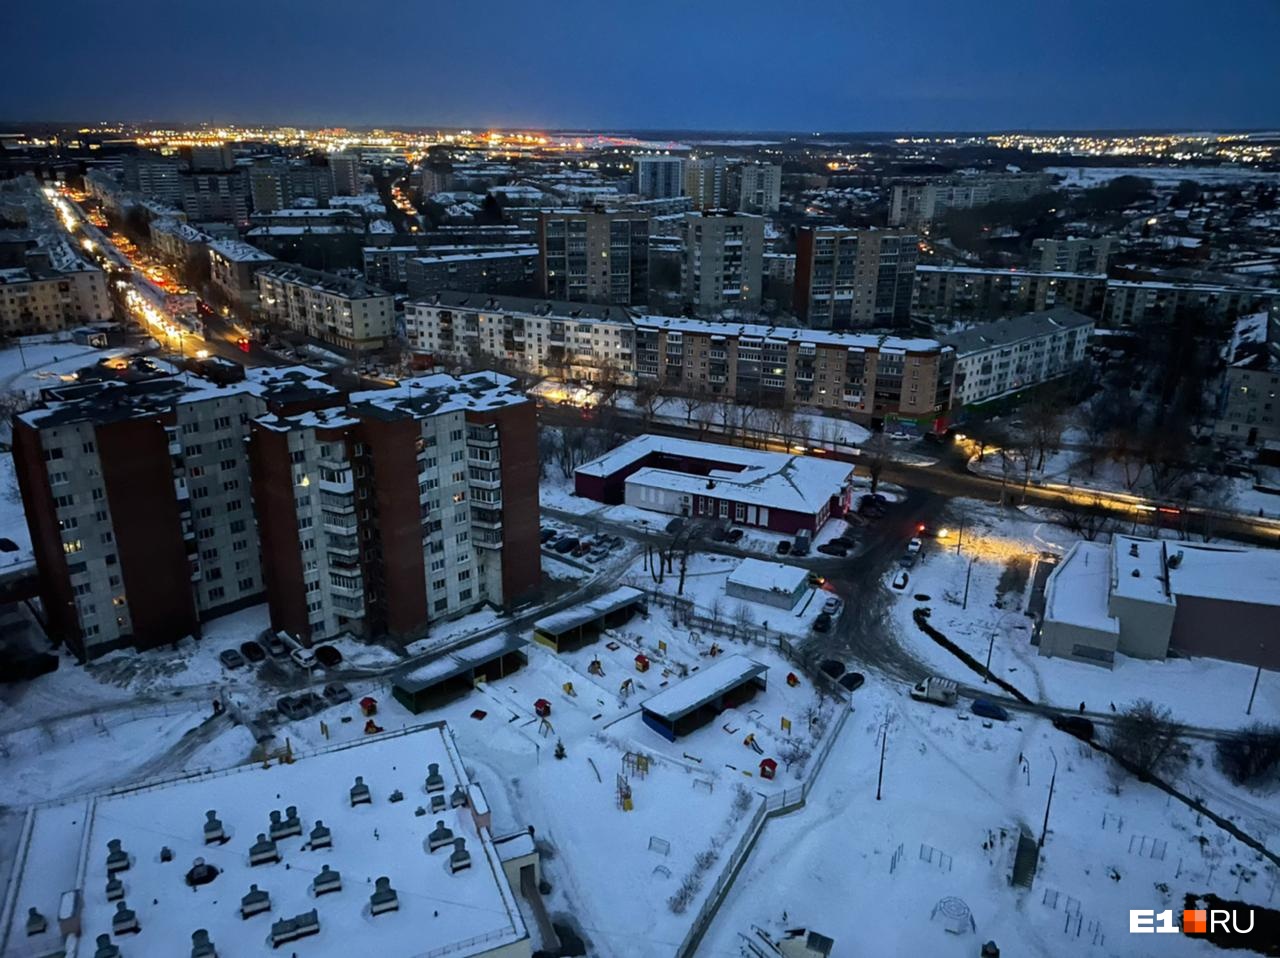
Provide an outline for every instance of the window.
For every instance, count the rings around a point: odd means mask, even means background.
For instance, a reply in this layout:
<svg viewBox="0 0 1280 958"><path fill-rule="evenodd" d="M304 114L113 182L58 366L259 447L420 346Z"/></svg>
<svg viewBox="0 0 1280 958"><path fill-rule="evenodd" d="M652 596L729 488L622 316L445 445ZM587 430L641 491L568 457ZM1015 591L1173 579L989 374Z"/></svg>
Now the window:
<svg viewBox="0 0 1280 958"><path fill-rule="evenodd" d="M471 576L471 570L465 569L457 573L457 580L461 582L469 580Z"/></svg>
<svg viewBox="0 0 1280 958"><path fill-rule="evenodd" d="M472 590L469 588L460 591L459 596L459 601L467 601L471 599L472 595Z"/></svg>
<svg viewBox="0 0 1280 958"><path fill-rule="evenodd" d="M208 594L210 600L218 600L224 598L225 591L223 587L215 587L210 589Z"/></svg>
<svg viewBox="0 0 1280 958"><path fill-rule="evenodd" d="M64 472L51 472L49 475L49 480L51 485L56 485L65 484L68 480L68 475Z"/></svg>
<svg viewBox="0 0 1280 958"><path fill-rule="evenodd" d="M231 424L231 420L229 416L215 417L214 424L214 428L219 429L224 429L229 428Z"/></svg>
<svg viewBox="0 0 1280 958"><path fill-rule="evenodd" d="M436 599L433 605L434 612L442 612L447 610L448 604L447 598Z"/></svg>
<svg viewBox="0 0 1280 958"><path fill-rule="evenodd" d="M245 540L234 540L232 546L232 552L240 552L246 549L247 545Z"/></svg>
<svg viewBox="0 0 1280 958"><path fill-rule="evenodd" d="M83 452L87 454L91 454L95 452L95 445L93 441L88 441L82 444L82 448Z"/></svg>
<svg viewBox="0 0 1280 958"><path fill-rule="evenodd" d="M445 579L438 579L432 582L432 590L438 592L444 591L447 587L447 583Z"/></svg>
<svg viewBox="0 0 1280 958"><path fill-rule="evenodd" d="M246 524L245 520L234 520L229 527L231 533L235 534L245 532Z"/></svg>
<svg viewBox="0 0 1280 958"><path fill-rule="evenodd" d="M255 580L251 577L238 580L238 587L241 592L249 591L253 589Z"/></svg>
<svg viewBox="0 0 1280 958"><path fill-rule="evenodd" d="M80 552L83 547L81 540L72 540L63 543L64 553L68 555L74 554Z"/></svg>
<svg viewBox="0 0 1280 958"><path fill-rule="evenodd" d="M78 520L74 517L69 517L58 521L60 530L65 531L76 528L78 524Z"/></svg>
<svg viewBox="0 0 1280 958"><path fill-rule="evenodd" d="M52 447L44 451L44 459L46 462L63 458L63 450L59 447Z"/></svg>
<svg viewBox="0 0 1280 958"><path fill-rule="evenodd" d="M107 531L100 534L100 542L103 544L109 544L113 542L113 534L111 531Z"/></svg>

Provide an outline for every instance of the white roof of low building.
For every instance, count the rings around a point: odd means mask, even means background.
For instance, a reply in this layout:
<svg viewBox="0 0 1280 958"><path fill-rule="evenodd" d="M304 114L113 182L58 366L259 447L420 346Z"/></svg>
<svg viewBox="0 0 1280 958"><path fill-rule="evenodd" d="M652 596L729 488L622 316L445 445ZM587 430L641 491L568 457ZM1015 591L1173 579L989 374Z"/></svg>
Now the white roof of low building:
<svg viewBox="0 0 1280 958"><path fill-rule="evenodd" d="M741 655L727 655L714 664L694 674L643 702L641 707L646 711L673 722L711 701L733 688L766 672L767 667Z"/></svg>
<svg viewBox="0 0 1280 958"><path fill-rule="evenodd" d="M1174 602L1165 585L1163 545L1161 541L1131 536L1115 535L1111 547L1112 579L1111 588L1115 594L1125 598L1165 604Z"/></svg>
<svg viewBox="0 0 1280 958"><path fill-rule="evenodd" d="M1183 543L1164 543L1170 591L1179 598L1183 596L1280 607L1280 551L1271 549L1229 548Z"/></svg>
<svg viewBox="0 0 1280 958"><path fill-rule="evenodd" d="M407 958L433 948L466 957L525 939L528 933L488 832L479 830L467 806L419 816L414 810L429 803L424 787L429 762L438 764L447 799L457 785L469 786L462 760L446 726L438 724L327 750L266 770L255 764L191 779L107 795L96 800L85 845L83 927L86 942L110 931L116 904L105 900L107 841L119 838L132 863L121 875L128 907L135 911L142 930L122 943L127 954L171 954L190 945L192 931L205 928L220 954L272 956L271 922L317 909L321 931L294 948L312 958L367 952L383 958ZM270 812L296 805L304 835L278 840L280 863L249 866L249 847L268 829ZM452 845L429 853L425 841L439 820L466 844L473 865L453 875L448 865ZM368 901L377 877L386 876L398 896L399 911L371 916ZM237 905L252 883L270 894L271 912L242 920ZM194 859L201 858L221 871L212 883L193 890L183 880ZM323 864L340 873L342 890L316 898L310 885ZM207 809L213 809L231 840L223 844L204 844L203 827ZM309 851L306 838L319 819L332 831L332 847ZM372 791L372 803L351 807L349 791L358 774ZM173 862L159 862L161 847L172 849ZM404 800L389 801L398 788Z"/></svg>
<svg viewBox="0 0 1280 958"><path fill-rule="evenodd" d="M1049 577L1046 584L1044 622L1053 622L1117 634L1120 630L1118 621L1110 616L1108 605L1110 580L1109 546L1094 542L1079 542L1071 549Z"/></svg>
<svg viewBox="0 0 1280 958"><path fill-rule="evenodd" d="M244 241L222 239L216 239L209 242L209 247L227 260L235 262L270 262L276 258Z"/></svg>
<svg viewBox="0 0 1280 958"><path fill-rule="evenodd" d="M790 595L808 583L808 573L805 569L795 566L752 558L743 559L728 577L727 582L747 588L763 591L775 591Z"/></svg>

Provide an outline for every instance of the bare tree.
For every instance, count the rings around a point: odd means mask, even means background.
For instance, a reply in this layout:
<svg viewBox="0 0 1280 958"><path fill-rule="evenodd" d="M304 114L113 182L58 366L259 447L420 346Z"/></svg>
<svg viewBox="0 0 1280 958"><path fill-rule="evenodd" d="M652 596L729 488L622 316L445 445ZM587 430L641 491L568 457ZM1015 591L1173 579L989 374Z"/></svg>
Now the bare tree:
<svg viewBox="0 0 1280 958"><path fill-rule="evenodd" d="M1072 498L1063 499L1058 510L1061 523L1070 531L1089 541L1094 541L1109 525L1109 517L1101 496L1095 495L1090 502L1084 503Z"/></svg>
<svg viewBox="0 0 1280 958"><path fill-rule="evenodd" d="M870 438L861 448L858 462L865 467L870 479L870 492L874 494L877 490L882 475L886 467L893 462L888 437L882 431L873 434Z"/></svg>
<svg viewBox="0 0 1280 958"><path fill-rule="evenodd" d="M1146 699L1139 699L1117 717L1110 732L1109 742L1113 755L1142 781L1161 774L1174 775L1187 763L1189 755L1187 747L1180 737L1182 729L1172 718L1169 710Z"/></svg>
<svg viewBox="0 0 1280 958"><path fill-rule="evenodd" d="M1025 410L1028 438L1036 460L1034 469L1038 472L1043 472L1046 457L1059 451L1064 424L1056 394L1047 392L1040 396Z"/></svg>
<svg viewBox="0 0 1280 958"><path fill-rule="evenodd" d="M663 402L663 397L657 383L647 382L640 385L637 389L635 395L636 404L642 415L643 421L646 428L652 425L657 411Z"/></svg>
<svg viewBox="0 0 1280 958"><path fill-rule="evenodd" d="M692 389L680 395L679 400L680 404L685 413L686 419L686 424L691 424L695 413L700 411L705 404L704 397Z"/></svg>

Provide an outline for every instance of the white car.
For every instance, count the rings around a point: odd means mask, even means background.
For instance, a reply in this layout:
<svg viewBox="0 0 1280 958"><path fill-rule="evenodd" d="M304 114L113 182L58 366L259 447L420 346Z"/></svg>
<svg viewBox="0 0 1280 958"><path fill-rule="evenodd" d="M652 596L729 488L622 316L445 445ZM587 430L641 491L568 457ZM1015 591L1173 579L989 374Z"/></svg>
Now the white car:
<svg viewBox="0 0 1280 958"><path fill-rule="evenodd" d="M906 590L909 580L909 574L904 570L897 573L892 580L891 587L894 591L900 593Z"/></svg>
<svg viewBox="0 0 1280 958"><path fill-rule="evenodd" d="M307 648L297 648L291 651L290 656L294 663L301 668L309 670L314 668L317 663L316 657L313 651Z"/></svg>
<svg viewBox="0 0 1280 958"><path fill-rule="evenodd" d="M833 617L837 616L841 610L843 604L841 599L837 596L830 596L825 601L822 611Z"/></svg>
<svg viewBox="0 0 1280 958"><path fill-rule="evenodd" d="M916 555L922 550L922 540L918 538L912 538L907 545L907 555Z"/></svg>
<svg viewBox="0 0 1280 958"><path fill-rule="evenodd" d="M888 438L893 441L911 441L914 437L909 433L900 431L896 431L887 434Z"/></svg>

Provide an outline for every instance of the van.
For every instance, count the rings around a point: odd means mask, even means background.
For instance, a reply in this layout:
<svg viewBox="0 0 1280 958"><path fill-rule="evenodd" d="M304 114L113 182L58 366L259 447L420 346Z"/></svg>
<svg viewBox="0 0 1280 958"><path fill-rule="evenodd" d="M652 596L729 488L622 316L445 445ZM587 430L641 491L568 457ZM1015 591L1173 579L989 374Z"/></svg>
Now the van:
<svg viewBox="0 0 1280 958"><path fill-rule="evenodd" d="M972 713L981 717L1001 721L1006 721L1010 718L1008 712L1000 706L986 699L978 698L973 701L971 708Z"/></svg>

